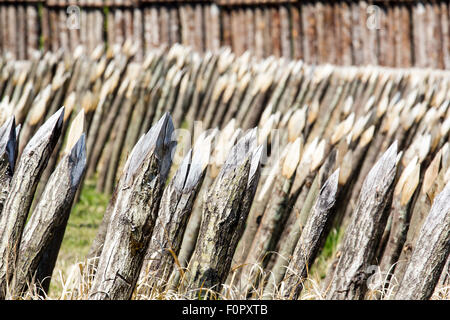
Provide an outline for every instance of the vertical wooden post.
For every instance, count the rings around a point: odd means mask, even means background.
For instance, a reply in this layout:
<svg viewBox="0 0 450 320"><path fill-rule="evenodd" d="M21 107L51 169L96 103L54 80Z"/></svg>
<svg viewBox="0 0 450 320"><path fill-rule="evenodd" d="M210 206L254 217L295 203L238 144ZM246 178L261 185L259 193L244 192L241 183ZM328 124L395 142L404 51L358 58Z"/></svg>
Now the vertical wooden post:
<svg viewBox="0 0 450 320"><path fill-rule="evenodd" d="M264 28L265 20L263 14L263 8L258 7L256 8L255 9L255 30L254 28L255 36L255 44L254 53L258 59L264 57Z"/></svg>
<svg viewBox="0 0 450 320"><path fill-rule="evenodd" d="M270 10L271 19L270 23L271 35L271 54L272 54L276 57L281 57L282 53L281 42L281 28L280 15L279 11L277 7L271 7Z"/></svg>
<svg viewBox="0 0 450 320"><path fill-rule="evenodd" d="M8 17L9 43L9 48L8 46L9 52L14 56L12 57L17 58L17 19L16 8L15 3L11 3L9 4L8 5Z"/></svg>
<svg viewBox="0 0 450 320"><path fill-rule="evenodd" d="M288 7L284 5L281 5L279 9L280 18L281 34L280 36L281 40L281 48L282 56L288 59L291 59L292 57L291 47L290 18Z"/></svg>
<svg viewBox="0 0 450 320"><path fill-rule="evenodd" d="M171 6L169 9L169 13L170 19L169 17L170 27L169 25L170 31L169 29L170 35L170 44L172 45L176 43L180 43L181 42L180 35L180 24L178 10L176 6Z"/></svg>
<svg viewBox="0 0 450 320"><path fill-rule="evenodd" d="M292 36L293 58L296 59L303 59L302 46L302 37L303 39L302 31L302 27L301 29L302 24L301 19L300 4L294 3L290 6L292 28L291 32Z"/></svg>
<svg viewBox="0 0 450 320"><path fill-rule="evenodd" d="M18 30L17 37L17 59L22 60L26 59L26 39L28 35L26 31L26 14L24 5L20 4L17 7L17 32Z"/></svg>
<svg viewBox="0 0 450 320"><path fill-rule="evenodd" d="M144 45L143 36L143 9L138 7L134 7L136 8L133 8L133 42L138 46L138 50L135 57L136 57L136 61L142 63L143 59L143 49Z"/></svg>
<svg viewBox="0 0 450 320"><path fill-rule="evenodd" d="M444 68L446 69L450 69L450 19L449 12L450 7L448 3L441 2L441 16L442 38L442 44L443 56ZM412 20L411 23L415 23Z"/></svg>
<svg viewBox="0 0 450 320"><path fill-rule="evenodd" d="M170 39L170 25L169 25L171 22L169 17L169 13L165 5L161 5L159 9L159 17L160 35L160 43L163 44L169 45Z"/></svg>

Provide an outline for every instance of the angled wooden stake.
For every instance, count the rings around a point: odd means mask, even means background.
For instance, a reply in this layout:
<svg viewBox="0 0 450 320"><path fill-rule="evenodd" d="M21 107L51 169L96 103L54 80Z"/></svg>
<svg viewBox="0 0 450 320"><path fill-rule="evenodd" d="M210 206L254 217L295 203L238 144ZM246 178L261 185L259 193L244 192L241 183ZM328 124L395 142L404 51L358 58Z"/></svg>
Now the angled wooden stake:
<svg viewBox="0 0 450 320"><path fill-rule="evenodd" d="M32 280L43 254L50 244L60 228L65 228L71 209L73 200L86 166L86 159L85 136L84 133L72 147L71 151L63 157L52 174L33 213L24 230L19 252L19 256L16 265L16 273L12 283L12 294L19 296L23 293L27 286L27 283Z"/></svg>
<svg viewBox="0 0 450 320"><path fill-rule="evenodd" d="M204 206L203 217L197 244L191 261L188 267L189 278L188 283L189 294L193 297L204 296L208 294L203 289L220 290L220 286L226 279L231 265L231 261L238 242L242 234L245 222L254 196L256 185L259 179L260 164L262 152L262 147L256 148L256 130L254 129L241 138L231 150L220 172L209 193Z"/></svg>
<svg viewBox="0 0 450 320"><path fill-rule="evenodd" d="M10 192L3 209L3 213L0 219L0 227L2 230L0 241L0 254L1 258L0 267L0 297L5 294L4 290L8 279L14 270L22 234L31 204L39 179L58 140L62 129L64 113L64 108L62 108L47 120L39 129L26 146L19 161L11 182Z"/></svg>
<svg viewBox="0 0 450 320"><path fill-rule="evenodd" d="M411 300L425 300L430 298L438 281L450 252L450 183L447 183L446 187L435 199L432 207L421 229L417 244L412 254L411 259L406 269L405 273L394 299Z"/></svg>
<svg viewBox="0 0 450 320"><path fill-rule="evenodd" d="M298 299L303 287L303 282L308 275L308 271L317 255L324 242L326 236L325 232L327 225L331 222L332 214L338 191L339 168L328 178L328 179L320 190L318 198L314 206L299 240L295 248L292 259L289 264L287 271L281 285L284 286L283 290L285 298Z"/></svg>
<svg viewBox="0 0 450 320"><path fill-rule="evenodd" d="M17 152L16 132L15 127L15 121L14 117L10 117L0 128L0 216L1 216L3 207L7 197L9 193L10 183L13 176L16 156ZM1 225L0 227L0 233L1 231Z"/></svg>
<svg viewBox="0 0 450 320"><path fill-rule="evenodd" d="M159 285L155 286L163 290L172 272L175 262L175 258L179 253L184 234L193 205L203 181L209 160L211 145L211 137L201 140L201 144L199 149L192 154L192 150L189 151L175 175L164 191L161 202L160 208L150 244L148 249L146 258L148 262L144 264L141 273L141 277L148 278L146 282Z"/></svg>
<svg viewBox="0 0 450 320"><path fill-rule="evenodd" d="M39 261L39 265L36 272L35 281L40 284L39 289L48 294L51 278L53 272L64 235L70 213L66 213L65 218L56 230L50 243L47 247L42 255L42 257ZM73 153L75 145L81 143L81 139L85 131L85 120L84 109L81 110L72 122L67 135L67 139L62 155L64 157ZM73 204L76 200L76 196L80 191L81 187L76 188ZM84 169L78 185L82 185L85 172Z"/></svg>
<svg viewBox="0 0 450 320"><path fill-rule="evenodd" d="M123 172L123 182L119 183L117 197L113 207L104 245L99 261L96 275L90 292L89 300L130 299L141 269L154 227L164 186L172 160L171 159L174 144L171 140L174 129L171 117L166 113L137 144L131 153Z"/></svg>
<svg viewBox="0 0 450 320"><path fill-rule="evenodd" d="M352 220L346 231L343 243L342 252L333 275L327 298L330 299L361 299L365 292L365 283L369 275L366 273L367 269L371 264L376 252L376 245L379 241L384 230L387 219L387 212L385 208L391 201L393 189L393 183L397 166L397 142L395 141L376 163L370 171L365 180L359 197L355 211L352 216Z"/></svg>

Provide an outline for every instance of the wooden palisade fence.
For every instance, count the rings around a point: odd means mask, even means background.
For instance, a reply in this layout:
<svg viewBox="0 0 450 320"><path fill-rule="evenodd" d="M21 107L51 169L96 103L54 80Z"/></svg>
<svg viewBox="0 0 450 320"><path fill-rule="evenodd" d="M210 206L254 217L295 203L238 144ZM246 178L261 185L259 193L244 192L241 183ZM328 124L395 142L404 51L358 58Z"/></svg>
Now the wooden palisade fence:
<svg viewBox="0 0 450 320"><path fill-rule="evenodd" d="M80 1L58 0L32 0L10 1L0 1L0 50L11 54L18 59L30 59L36 49L74 51L79 44L84 44L90 53L99 44L121 44L129 38L139 45L135 59L140 60L151 50L164 44L170 46L177 43L192 47L196 51L217 50L223 46L229 46L238 56L247 50L259 58L271 55L303 60L309 63L329 63L341 65L359 65L366 64L402 67L412 66L450 69L450 10L447 0L428 1L403 0L345 1L263 0L211 0L191 1L129 0L90 0Z"/></svg>
<svg viewBox="0 0 450 320"><path fill-rule="evenodd" d="M226 48L213 52L199 53L180 45L152 49L141 62L133 62L138 46L127 40L124 45L107 48L101 45L88 54L78 46L72 56L61 51L38 54L29 61L18 61L4 55L0 61L0 298L36 297L31 292L46 293L72 206L85 179L95 179L98 191L113 194L86 263L87 281L79 283L64 298L91 299L170 298L173 293L189 298L252 298L301 299L313 281L309 273L333 228L343 233L334 262L330 264L316 297L334 299L447 298L450 222L450 143L450 71L433 69L311 65L300 60L258 59L248 53L238 56Z"/></svg>

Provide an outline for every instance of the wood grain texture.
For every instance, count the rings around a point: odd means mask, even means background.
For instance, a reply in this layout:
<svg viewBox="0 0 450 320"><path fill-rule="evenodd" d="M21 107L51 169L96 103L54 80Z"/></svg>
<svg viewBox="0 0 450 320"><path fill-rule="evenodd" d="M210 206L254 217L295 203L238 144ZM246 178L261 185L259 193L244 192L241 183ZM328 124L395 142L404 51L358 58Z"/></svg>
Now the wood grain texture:
<svg viewBox="0 0 450 320"><path fill-rule="evenodd" d="M256 130L251 130L246 136L242 137L231 150L205 201L202 223L200 229L199 240L194 251L192 259L188 267L189 272L187 288L195 289L192 293L192 297L207 295L204 289L197 293L197 288L220 290L220 286L226 279L237 243L242 234L245 221L247 217L259 177L261 154L261 148L256 149Z"/></svg>
<svg viewBox="0 0 450 320"><path fill-rule="evenodd" d="M192 150L189 151L169 184L165 189L162 198L158 216L152 236L151 242L147 251L146 259L147 259L141 272L141 276L147 277L150 283L160 283L163 288L169 279L175 264L175 258L179 253L189 217L192 211L193 205L204 179L209 158L211 139L199 139L200 144L205 145L198 145L198 149L192 155Z"/></svg>
<svg viewBox="0 0 450 320"><path fill-rule="evenodd" d="M290 262L282 283L286 298L295 299L297 300L303 287L303 282L307 276L308 269L310 268L320 249L324 242L326 236L325 231L332 218L333 207L336 201L338 189L339 168L330 176L320 190L317 201L314 205L300 238L294 250L292 259Z"/></svg>
<svg viewBox="0 0 450 320"><path fill-rule="evenodd" d="M352 220L344 236L342 252L335 270L330 288L326 298L331 299L361 299L365 292L364 286L367 278L366 269L373 261L377 244L386 224L387 216L384 208L389 204L392 192L392 186L396 170L397 146L396 141L381 157L369 172L364 182Z"/></svg>
<svg viewBox="0 0 450 320"><path fill-rule="evenodd" d="M0 128L0 217L1 217L4 205L9 193L10 184L14 173L14 169L16 160L16 140L15 121L14 117L10 117ZM0 231L2 230L0 225Z"/></svg>
<svg viewBox="0 0 450 320"><path fill-rule="evenodd" d="M8 197L5 202L3 209L3 213L0 219L0 226L2 230L0 245L0 254L2 257L0 269L0 295L4 297L6 284L13 272L18 255L22 234L31 204L39 179L56 144L59 138L63 122L64 108L61 108L58 112L51 117L36 133L25 148L16 168L14 175L11 181L10 192Z"/></svg>
<svg viewBox="0 0 450 320"><path fill-rule="evenodd" d="M96 275L90 293L89 299L98 300L130 299L134 289L154 227L165 182L171 162L171 153L174 146L171 140L173 129L172 120L166 113L146 135L141 138L131 153L124 171L123 184L119 184L120 189L111 215L111 219L106 236L104 247L100 256Z"/></svg>
<svg viewBox="0 0 450 320"><path fill-rule="evenodd" d="M28 282L30 282L36 271L43 255L55 236L61 228L65 229L72 205L73 200L80 183L86 164L85 136L84 133L68 154L63 157L54 171L49 180L43 193L24 230L20 246L19 256L17 262L17 269L13 284L12 294L19 296L26 288Z"/></svg>
<svg viewBox="0 0 450 320"><path fill-rule="evenodd" d="M421 229L417 244L399 287L394 299L410 299L414 300L430 298L438 281L450 251L450 183L447 183L446 187L435 199L428 215Z"/></svg>

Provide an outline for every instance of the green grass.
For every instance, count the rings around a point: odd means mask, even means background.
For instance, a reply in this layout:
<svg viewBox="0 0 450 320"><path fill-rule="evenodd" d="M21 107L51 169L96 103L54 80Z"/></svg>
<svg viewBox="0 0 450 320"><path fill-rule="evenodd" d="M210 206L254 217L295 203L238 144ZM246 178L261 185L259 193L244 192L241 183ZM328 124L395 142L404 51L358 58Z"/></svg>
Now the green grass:
<svg viewBox="0 0 450 320"><path fill-rule="evenodd" d="M331 229L333 230L329 233L324 246L311 269L311 274L314 275L320 279L324 279L327 273L329 267L335 258L337 247L342 238L343 234L342 229Z"/></svg>
<svg viewBox="0 0 450 320"><path fill-rule="evenodd" d="M189 129L190 125L189 125L188 121L184 120L183 121L181 124L180 128L183 129Z"/></svg>
<svg viewBox="0 0 450 320"><path fill-rule="evenodd" d="M302 292L300 299L304 299L308 300L313 299L323 299L323 293L322 282L329 271L329 268L336 258L337 250L344 233L342 229L333 228L326 238L325 244L308 272L308 281L304 282L305 288Z"/></svg>
<svg viewBox="0 0 450 320"><path fill-rule="evenodd" d="M84 260L89 250L105 211L109 200L109 196L104 194L98 193L95 189L96 185L95 180L89 180L85 182L79 201L74 207L70 216L53 275L49 293L51 297L57 297L61 292L60 271L64 279L67 277L69 269L73 264Z"/></svg>

